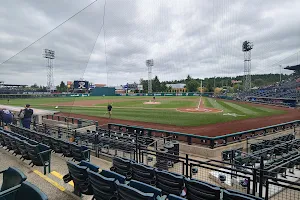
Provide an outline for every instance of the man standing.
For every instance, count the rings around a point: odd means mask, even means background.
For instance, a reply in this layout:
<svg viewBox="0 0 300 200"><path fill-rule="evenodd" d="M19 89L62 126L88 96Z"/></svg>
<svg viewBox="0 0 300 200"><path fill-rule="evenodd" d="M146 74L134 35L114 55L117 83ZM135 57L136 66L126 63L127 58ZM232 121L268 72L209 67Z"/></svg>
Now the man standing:
<svg viewBox="0 0 300 200"><path fill-rule="evenodd" d="M112 110L112 106L113 105L109 104L108 103L107 110L109 117L110 120L111 118Z"/></svg>
<svg viewBox="0 0 300 200"><path fill-rule="evenodd" d="M24 128L30 129L31 119L33 114L33 110L31 109L29 104L26 104L25 109L22 109L19 115L21 119L22 124Z"/></svg>

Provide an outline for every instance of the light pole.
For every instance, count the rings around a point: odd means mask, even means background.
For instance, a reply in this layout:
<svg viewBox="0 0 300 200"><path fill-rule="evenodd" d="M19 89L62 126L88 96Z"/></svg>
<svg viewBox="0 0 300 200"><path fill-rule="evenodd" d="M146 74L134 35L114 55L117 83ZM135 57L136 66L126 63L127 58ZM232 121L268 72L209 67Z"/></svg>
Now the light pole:
<svg viewBox="0 0 300 200"><path fill-rule="evenodd" d="M47 66L48 70L47 77L47 85L49 92L54 89L54 85L53 68L53 61L55 58L55 51L47 49L44 49L44 53L43 55L45 59L46 57L47 61Z"/></svg>

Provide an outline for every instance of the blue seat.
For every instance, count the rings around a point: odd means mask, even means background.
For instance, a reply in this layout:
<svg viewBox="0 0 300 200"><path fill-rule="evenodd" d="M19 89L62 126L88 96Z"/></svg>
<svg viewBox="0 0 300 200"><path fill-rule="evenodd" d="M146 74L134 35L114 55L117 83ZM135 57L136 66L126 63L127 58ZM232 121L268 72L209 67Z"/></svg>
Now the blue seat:
<svg viewBox="0 0 300 200"><path fill-rule="evenodd" d="M73 161L74 160L79 162L83 160L88 161L90 161L90 150L85 146L81 146L74 143L71 144L71 149L73 157Z"/></svg>
<svg viewBox="0 0 300 200"><path fill-rule="evenodd" d="M133 163L131 164L132 170L132 179L146 183L151 185L155 185L155 175L154 168L137 163Z"/></svg>
<svg viewBox="0 0 300 200"><path fill-rule="evenodd" d="M156 187L160 188L162 191L164 195L172 194L179 195L181 194L184 187L184 181L183 176L179 175L176 175L167 171L163 171L155 169L156 181Z"/></svg>
<svg viewBox="0 0 300 200"><path fill-rule="evenodd" d="M93 190L91 184L89 183L89 179L87 171L88 167L84 166L77 165L76 163L69 161L67 161L67 164L69 172L70 179L68 179L68 181L73 180L74 184L74 192L77 196L81 196L81 194L91 195L93 194Z"/></svg>
<svg viewBox="0 0 300 200"><path fill-rule="evenodd" d="M162 195L162 190L158 188L152 186L139 181L131 180L128 185L131 187L132 187L136 189L145 193L153 193L154 195L155 200L157 197L161 197Z"/></svg>
<svg viewBox="0 0 300 200"><path fill-rule="evenodd" d="M131 162L133 161L126 159L125 159L118 157L114 157L113 160L113 165L110 170L118 173L126 177L127 180L130 180L131 178Z"/></svg>
<svg viewBox="0 0 300 200"><path fill-rule="evenodd" d="M145 193L127 185L123 184L119 184L118 187L117 192L118 190L118 199L121 200L155 200L154 193Z"/></svg>
<svg viewBox="0 0 300 200"><path fill-rule="evenodd" d="M0 196L10 194L15 191L19 188L21 183L25 181L27 178L25 174L16 168L12 167L9 167L9 168L0 172L0 174L3 174L3 179L2 184L0 190Z"/></svg>
<svg viewBox="0 0 300 200"><path fill-rule="evenodd" d="M171 194L169 195L168 196L168 200L187 200L185 198L181 197Z"/></svg>
<svg viewBox="0 0 300 200"><path fill-rule="evenodd" d="M79 166L84 166L91 170L95 172L98 172L99 171L99 167L89 162L85 161L81 161L79 164Z"/></svg>
<svg viewBox="0 0 300 200"><path fill-rule="evenodd" d="M70 143L65 141L59 140L59 143L64 157L73 157L73 155L71 149L71 145Z"/></svg>
<svg viewBox="0 0 300 200"><path fill-rule="evenodd" d="M125 184L126 178L126 177L115 172L106 170L102 170L100 174L104 176L105 177L110 178L114 178L120 182L118 183Z"/></svg>
<svg viewBox="0 0 300 200"><path fill-rule="evenodd" d="M223 200L263 200L263 198L258 197L251 195L243 193L233 190L224 190L223 193Z"/></svg>
<svg viewBox="0 0 300 200"><path fill-rule="evenodd" d="M24 199L33 200L48 200L48 197L38 188L34 185L27 181L26 181L22 183L20 189L17 191L15 200L26 200Z"/></svg>
<svg viewBox="0 0 300 200"><path fill-rule="evenodd" d="M89 180L93 189L93 198L96 200L102 200L113 199L117 199L117 188L115 183L116 179L114 178L109 178L105 177L98 173L88 170L88 172Z"/></svg>
<svg viewBox="0 0 300 200"><path fill-rule="evenodd" d="M28 154L32 162L32 166L36 165L37 166L43 166L44 168L44 174L46 174L46 169L48 166L48 173L50 173L51 154L51 150L50 147L43 144L38 144L34 145L27 143L29 142L24 142L26 148L28 152Z"/></svg>
<svg viewBox="0 0 300 200"><path fill-rule="evenodd" d="M187 199L192 200L216 200L220 199L220 188L214 185L204 182L187 178L185 178L185 186L187 190L186 195Z"/></svg>

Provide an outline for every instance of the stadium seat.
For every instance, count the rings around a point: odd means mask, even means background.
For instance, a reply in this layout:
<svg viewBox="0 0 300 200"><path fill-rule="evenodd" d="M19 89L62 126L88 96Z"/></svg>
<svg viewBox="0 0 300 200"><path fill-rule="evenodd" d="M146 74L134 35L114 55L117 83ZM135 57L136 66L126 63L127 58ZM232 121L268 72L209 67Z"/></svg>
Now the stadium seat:
<svg viewBox="0 0 300 200"><path fill-rule="evenodd" d="M126 177L115 172L106 170L103 170L99 173L103 176L109 178L113 178L119 181L119 183L124 184L125 184L126 178Z"/></svg>
<svg viewBox="0 0 300 200"><path fill-rule="evenodd" d="M81 194L92 195L93 193L93 189L90 183L89 182L88 174L87 171L88 167L84 166L77 165L76 163L69 161L67 161L67 164L69 172L69 177L68 182L71 180L73 180L74 184L74 192L77 196L81 196ZM68 176L67 174L66 176Z"/></svg>
<svg viewBox="0 0 300 200"><path fill-rule="evenodd" d="M51 152L51 151L50 147L43 144L41 144L33 145L26 142L23 143L25 143L25 147L32 162L32 166L36 165L37 166L43 166L44 168L44 174L46 174L46 169L48 166L48 173L50 173Z"/></svg>
<svg viewBox="0 0 300 200"><path fill-rule="evenodd" d="M16 194L15 200L26 200L24 199L33 200L48 200L48 198L41 190L31 183L27 181L26 181L22 183L21 186L18 190Z"/></svg>
<svg viewBox="0 0 300 200"><path fill-rule="evenodd" d="M125 159L118 157L114 157L113 160L113 165L110 170L118 173L126 177L127 180L130 180L132 175L131 164L131 160Z"/></svg>
<svg viewBox="0 0 300 200"><path fill-rule="evenodd" d="M89 182L90 182L93 189L93 198L96 200L102 200L113 199L117 199L117 188L115 183L116 179L114 178L109 178L105 177L98 173L88 170L88 172Z"/></svg>
<svg viewBox="0 0 300 200"><path fill-rule="evenodd" d="M132 170L132 179L142 182L152 185L155 185L155 175L154 168L146 166L142 164L137 163L133 163L131 164Z"/></svg>
<svg viewBox="0 0 300 200"><path fill-rule="evenodd" d="M171 194L169 195L168 196L168 200L187 200L185 198Z"/></svg>
<svg viewBox="0 0 300 200"><path fill-rule="evenodd" d="M53 138L52 137L51 142L53 149L53 151L56 153L62 153L62 149L60 144L60 140L58 139Z"/></svg>
<svg viewBox="0 0 300 200"><path fill-rule="evenodd" d="M162 195L162 190L158 188L152 186L138 181L132 180L131 180L128 185L131 187L132 187L142 192L147 193L152 193L154 194L154 198L157 199L159 196L159 199Z"/></svg>
<svg viewBox="0 0 300 200"><path fill-rule="evenodd" d="M2 183L0 190L0 192L2 192L6 190L16 186L20 184L26 180L27 178L25 174L18 169L13 167L9 167L9 168L0 172L0 174L3 174L3 178Z"/></svg>
<svg viewBox="0 0 300 200"><path fill-rule="evenodd" d="M167 171L163 171L156 169L155 168L156 183L156 187L160 188L162 191L164 195L172 194L179 195L181 194L184 187L184 180L182 176L173 174Z"/></svg>
<svg viewBox="0 0 300 200"><path fill-rule="evenodd" d="M118 199L121 200L155 200L154 193L145 193L127 185L123 184L119 184L118 187L117 192L118 190Z"/></svg>
<svg viewBox="0 0 300 200"><path fill-rule="evenodd" d="M64 157L73 157L72 151L71 148L71 144L68 142L62 141L64 140L59 140L59 143Z"/></svg>
<svg viewBox="0 0 300 200"><path fill-rule="evenodd" d="M88 161L90 161L90 149L89 151L88 147L78 145L74 143L73 143L69 146L71 146L72 156L73 154L73 160L74 160L79 162L83 160Z"/></svg>
<svg viewBox="0 0 300 200"><path fill-rule="evenodd" d="M206 200L215 200L220 199L220 188L215 185L214 185L204 182L192 179L185 178L185 184L186 190L187 188L186 195L187 199L192 200L197 200L201 199Z"/></svg>

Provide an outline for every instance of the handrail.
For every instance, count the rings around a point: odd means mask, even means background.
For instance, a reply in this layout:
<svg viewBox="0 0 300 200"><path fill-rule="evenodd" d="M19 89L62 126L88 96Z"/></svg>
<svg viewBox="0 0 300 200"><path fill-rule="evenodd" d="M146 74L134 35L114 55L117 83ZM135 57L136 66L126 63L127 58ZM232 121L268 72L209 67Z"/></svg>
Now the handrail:
<svg viewBox="0 0 300 200"><path fill-rule="evenodd" d="M148 133L152 134L152 132L160 133L164 133L168 135L178 136L182 136L187 138L187 140L188 144L192 144L192 140L193 138L202 140L209 141L208 145L212 148L213 148L218 145L215 142L219 140L224 140L225 142L221 145L227 145L227 138L231 138L236 142L240 141L233 138L237 137L241 137L244 135L257 132L259 131L263 131L263 135L269 129L275 129L280 128L284 130L286 125L291 125L290 127L300 126L300 120L295 120L293 121L278 124L271 126L262 127L262 128L253 129L245 131L238 132L225 135L212 137L206 136L202 136L191 134L186 133L178 132L163 130L158 129L146 128L140 126L128 125L114 123L110 123L109 122L108 127L110 130L112 126L116 126L120 128L122 127L134 129L140 129L143 131L148 131Z"/></svg>

